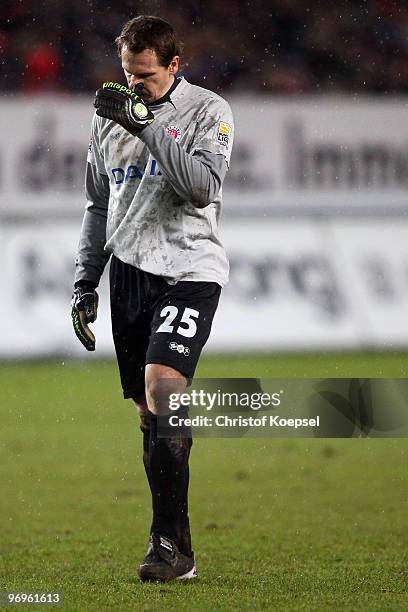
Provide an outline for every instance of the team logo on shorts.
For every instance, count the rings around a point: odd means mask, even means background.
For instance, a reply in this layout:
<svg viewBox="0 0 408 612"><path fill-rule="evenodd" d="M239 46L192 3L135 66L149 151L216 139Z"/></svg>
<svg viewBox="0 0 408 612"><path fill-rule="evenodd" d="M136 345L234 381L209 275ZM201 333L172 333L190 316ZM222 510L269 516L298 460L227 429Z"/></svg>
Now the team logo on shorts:
<svg viewBox="0 0 408 612"><path fill-rule="evenodd" d="M181 137L181 131L179 127L172 125L166 128L168 129L166 130L168 135L173 138L177 141L179 141Z"/></svg>
<svg viewBox="0 0 408 612"><path fill-rule="evenodd" d="M183 356L188 356L190 353L190 348L176 342L173 341L169 343L169 348L178 352L179 353L185 355Z"/></svg>
<svg viewBox="0 0 408 612"><path fill-rule="evenodd" d="M218 129L217 138L218 142L224 146L228 146L229 142L229 138L231 133L231 127L228 123L224 122L220 122Z"/></svg>

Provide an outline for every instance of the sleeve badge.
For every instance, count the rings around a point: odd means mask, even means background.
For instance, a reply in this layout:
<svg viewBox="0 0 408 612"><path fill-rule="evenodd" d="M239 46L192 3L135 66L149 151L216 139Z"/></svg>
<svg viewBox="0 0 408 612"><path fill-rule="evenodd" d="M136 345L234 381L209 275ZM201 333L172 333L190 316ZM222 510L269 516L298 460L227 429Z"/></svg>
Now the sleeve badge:
<svg viewBox="0 0 408 612"><path fill-rule="evenodd" d="M218 125L217 141L224 146L228 146L229 142L229 139L231 131L231 127L228 123L224 122L220 122L219 127Z"/></svg>

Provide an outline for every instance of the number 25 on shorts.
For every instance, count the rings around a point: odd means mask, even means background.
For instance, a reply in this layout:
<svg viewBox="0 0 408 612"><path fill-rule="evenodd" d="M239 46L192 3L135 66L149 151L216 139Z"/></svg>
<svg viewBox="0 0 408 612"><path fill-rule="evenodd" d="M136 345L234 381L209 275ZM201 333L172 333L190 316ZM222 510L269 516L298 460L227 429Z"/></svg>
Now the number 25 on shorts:
<svg viewBox="0 0 408 612"><path fill-rule="evenodd" d="M180 320L180 323L176 330L176 333L185 337L191 338L197 333L197 325L195 321L199 316L199 311L186 307ZM167 333L173 333L174 327L172 324L178 313L178 308L175 306L165 306L160 313L160 317L166 318L158 328L156 333L162 332Z"/></svg>

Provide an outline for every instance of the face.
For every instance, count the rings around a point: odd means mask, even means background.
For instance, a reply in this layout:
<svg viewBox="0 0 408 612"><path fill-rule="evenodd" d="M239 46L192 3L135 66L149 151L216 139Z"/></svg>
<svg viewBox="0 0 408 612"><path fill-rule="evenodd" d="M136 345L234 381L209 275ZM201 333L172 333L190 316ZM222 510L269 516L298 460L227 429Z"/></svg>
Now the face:
<svg viewBox="0 0 408 612"><path fill-rule="evenodd" d="M129 86L132 90L138 83L143 83L142 97L147 102L152 102L162 97L171 86L174 80L174 76L177 72L179 67L179 57L175 56L168 67L161 66L158 61L157 55L154 50L147 49L139 53L133 53L128 50L127 47L123 47L121 54L122 66Z"/></svg>

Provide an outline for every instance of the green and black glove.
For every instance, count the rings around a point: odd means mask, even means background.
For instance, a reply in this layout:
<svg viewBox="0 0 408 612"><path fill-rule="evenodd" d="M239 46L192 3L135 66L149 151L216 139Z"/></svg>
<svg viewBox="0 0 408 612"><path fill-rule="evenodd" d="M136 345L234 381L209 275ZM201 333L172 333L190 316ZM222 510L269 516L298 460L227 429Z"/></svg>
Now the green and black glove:
<svg viewBox="0 0 408 612"><path fill-rule="evenodd" d="M137 92L121 84L113 82L104 82L101 89L97 89L94 105L97 115L114 121L123 127L134 136L138 136L142 129L154 121L154 116L146 104Z"/></svg>
<svg viewBox="0 0 408 612"><path fill-rule="evenodd" d="M74 289L71 305L72 306L71 315L74 330L79 340L88 351L95 351L95 337L87 325L93 323L97 317L97 311L99 298L97 293L93 284L84 282Z"/></svg>

